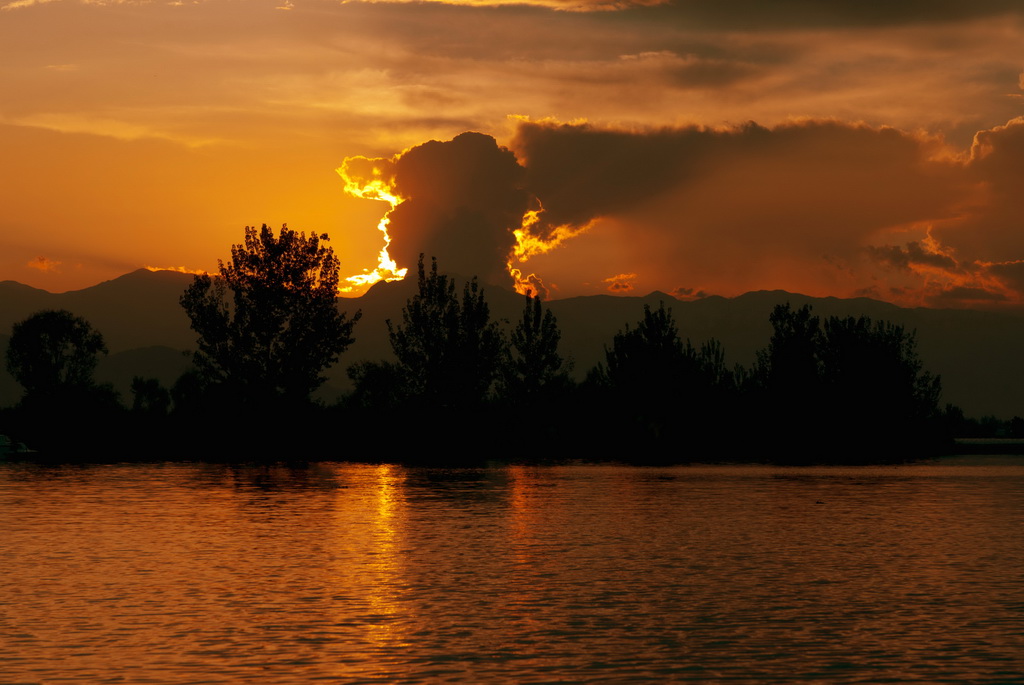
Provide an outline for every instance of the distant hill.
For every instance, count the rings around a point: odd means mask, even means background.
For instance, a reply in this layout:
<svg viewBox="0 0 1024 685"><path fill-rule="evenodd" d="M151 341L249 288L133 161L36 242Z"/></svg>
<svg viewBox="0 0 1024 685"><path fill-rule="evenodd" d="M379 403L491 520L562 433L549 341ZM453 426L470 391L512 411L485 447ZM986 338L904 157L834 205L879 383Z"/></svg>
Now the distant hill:
<svg viewBox="0 0 1024 685"><path fill-rule="evenodd" d="M814 298L782 291L757 291L733 298L711 297L684 303L658 291L642 297L599 295L572 298L546 303L558 317L565 353L574 359L577 378L603 358L603 348L628 321L632 325L642 317L644 303L656 308L661 300L671 307L683 336L697 344L713 336L723 343L729 364L749 365L770 337L769 313L777 303L810 304L818 316L867 316L890 321L917 332L919 351L927 369L943 376L943 401L960 405L968 415L1024 416L1024 318L981 311L904 308L871 299ZM177 272L139 270L93 287L56 295L11 281L0 282L0 350L5 350L12 324L42 309L66 309L89 320L104 336L111 353L98 367L98 380L114 383L126 398L132 375L155 377L169 385L190 363L182 352L194 348L195 336L177 300L193 278ZM379 283L360 298L339 299L339 308L352 314L361 309L363 317L354 330L356 341L329 375L329 382L318 395L330 401L350 385L344 370L356 360L390 358L386 319L400 324L403 304L416 292L415 277L401 282ZM522 315L523 297L503 288L488 285L485 290L493 317L514 323ZM3 369L0 373L0 405L16 400L17 385Z"/></svg>
<svg viewBox="0 0 1024 685"><path fill-rule="evenodd" d="M163 345L183 349L194 346L195 337L189 326L188 319L177 300L192 281L193 276L177 272L140 269L115 279L81 290L55 294L32 288L13 281L0 281L0 330L8 334L13 324L42 309L65 309L88 320L96 330L101 332L111 353L142 347Z"/></svg>

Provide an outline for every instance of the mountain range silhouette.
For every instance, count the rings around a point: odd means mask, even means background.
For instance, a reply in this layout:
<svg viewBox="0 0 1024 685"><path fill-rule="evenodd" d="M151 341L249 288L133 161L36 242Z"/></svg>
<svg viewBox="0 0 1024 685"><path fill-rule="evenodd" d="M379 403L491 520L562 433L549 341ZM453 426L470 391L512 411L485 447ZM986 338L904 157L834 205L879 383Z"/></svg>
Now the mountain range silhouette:
<svg viewBox="0 0 1024 685"><path fill-rule="evenodd" d="M1024 415L1024 318L1015 315L962 309L905 308L868 298L817 298L778 290L750 292L733 298L714 296L685 302L658 291L640 297L601 295L575 297L544 303L556 314L562 333L562 352L575 361L575 375L580 378L604 357L604 348L618 331L641 318L645 303L656 308L661 300L671 307L682 336L697 344L713 336L723 344L729 365L751 365L757 350L766 346L772 330L767 317L776 304L790 302L795 308L809 303L817 316L865 316L898 324L917 331L918 351L926 369L942 376L943 401L960 406L968 416L994 415L1001 418ZM155 377L168 387L190 364L188 352L194 348L196 337L178 299L193 278L190 274L142 269L76 292L52 293L12 281L0 281L0 352L5 350L13 324L42 309L65 309L88 320L103 335L110 352L97 368L96 381L109 382L128 399L132 376ZM399 282L377 284L360 298L338 299L339 307L351 313L360 309L364 315L354 330L355 342L327 374L329 380L316 396L332 402L351 386L344 370L355 361L391 358L385 320L400 321L402 308L416 290L415 278ZM521 315L524 297L497 285L484 289L493 318L515 322ZM0 406L12 405L20 395L20 388L5 370L0 368Z"/></svg>

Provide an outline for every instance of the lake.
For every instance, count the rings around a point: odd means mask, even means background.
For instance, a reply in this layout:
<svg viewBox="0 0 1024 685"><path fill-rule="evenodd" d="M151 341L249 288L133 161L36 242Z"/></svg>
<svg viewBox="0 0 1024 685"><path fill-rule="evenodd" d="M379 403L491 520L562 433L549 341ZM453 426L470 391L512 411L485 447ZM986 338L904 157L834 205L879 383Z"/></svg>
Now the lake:
<svg viewBox="0 0 1024 685"><path fill-rule="evenodd" d="M691 466L648 468L602 465L520 466L449 470L345 463L247 467L185 463L48 467L0 464L0 683L430 683L457 682L576 683L609 682L1024 682L1024 458L952 457L924 463L878 467Z"/></svg>

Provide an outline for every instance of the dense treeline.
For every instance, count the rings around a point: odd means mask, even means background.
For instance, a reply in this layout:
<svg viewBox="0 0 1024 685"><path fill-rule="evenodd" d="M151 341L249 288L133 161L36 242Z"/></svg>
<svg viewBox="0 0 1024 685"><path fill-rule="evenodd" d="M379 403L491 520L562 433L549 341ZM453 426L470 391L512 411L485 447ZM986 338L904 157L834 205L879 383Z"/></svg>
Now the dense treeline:
<svg viewBox="0 0 1024 685"><path fill-rule="evenodd" d="M198 336L193 368L168 389L153 379L136 378L126 402L91 379L98 355L107 353L101 335L85 321L63 311L40 312L14 326L6 362L25 392L19 403L0 414L0 430L59 459L335 459L450 464L481 461L591 459L654 463L718 460L845 462L902 460L949 449L951 432L971 425L956 408L940 409L941 381L921 367L914 334L887 322L851 317L820 320L809 307L778 306L768 315L774 332L751 368L726 365L726 351L714 339L696 344L682 337L669 307L644 308L642 320L627 323L606 346L604 358L579 384L571 379L572 362L562 355L557 320L538 298L526 295L521 319L509 323L492 320L483 289L473 278L460 289L432 260L429 269L419 260L417 292L406 304L400 321L387 321L391 356L349 366L354 390L331 406L309 398L358 333L359 312L351 316L337 312L338 263L324 236L308 236L283 227L278 236L266 227L246 229L245 243L233 247L231 262L220 264L220 277L199 276L180 300Z"/></svg>

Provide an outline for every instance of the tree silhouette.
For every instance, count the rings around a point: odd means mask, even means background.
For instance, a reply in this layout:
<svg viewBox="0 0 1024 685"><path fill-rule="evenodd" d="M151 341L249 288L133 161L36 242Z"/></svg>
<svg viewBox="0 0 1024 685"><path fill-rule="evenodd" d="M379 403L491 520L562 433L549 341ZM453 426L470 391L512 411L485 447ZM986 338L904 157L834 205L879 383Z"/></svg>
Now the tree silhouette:
<svg viewBox="0 0 1024 685"><path fill-rule="evenodd" d="M941 380L924 370L917 355L915 334L906 332L903 327L884 321L873 322L867 317L830 318L824 324L822 348L820 354L823 384L829 403L854 423L884 425L889 428L911 421L927 420L938 416Z"/></svg>
<svg viewBox="0 0 1024 685"><path fill-rule="evenodd" d="M570 384L569 375L571 364L563 359L558 351L561 335L556 318L550 310L544 310L539 296L527 293L522 317L511 334L510 345L506 347L506 354L502 369L502 391L508 401L515 403L534 400L553 391L563 390Z"/></svg>
<svg viewBox="0 0 1024 685"><path fill-rule="evenodd" d="M345 400L345 404L350 407L364 408L378 410L388 410L400 407L408 400L409 392L406 386L402 369L396 363L385 361L372 361L364 360L352 364L347 370L347 374L353 382L354 388Z"/></svg>
<svg viewBox="0 0 1024 685"><path fill-rule="evenodd" d="M938 423L943 418L938 403L941 392L941 379L924 371L916 350L916 337L902 327L884 321L874 322L866 317L830 317L822 324L807 305L795 310L788 304L775 306L770 318L774 332L768 348L759 352L753 378L756 393L760 393L764 433L779 434L782 426L797 424L802 441L789 447L797 458L821 458L812 445L828 445L829 452L844 459L862 459L880 444L889 446L892 458L936 448L943 435Z"/></svg>
<svg viewBox="0 0 1024 685"><path fill-rule="evenodd" d="M171 404L171 393L156 378L145 378L135 375L132 380L131 391L133 399L131 408L134 413L155 417L165 416L169 411Z"/></svg>
<svg viewBox="0 0 1024 685"><path fill-rule="evenodd" d="M26 397L41 396L72 389L85 389L94 387L93 374L100 354L106 355L108 351L101 334L93 329L87 321L65 310L45 310L37 313L14 325L6 357L7 368L11 374L25 389Z"/></svg>
<svg viewBox="0 0 1024 685"><path fill-rule="evenodd" d="M325 381L322 371L337 360L340 354L353 342L352 329L360 317L359 311L351 318L337 310L336 302L340 263L327 243L328 236L300 233L283 226L278 236L264 224L260 230L246 226L244 243L233 245L230 263L219 262L220 278L198 275L180 300L199 338L194 363L203 381L227 391L234 399L259 403L285 401L293 404L307 401L311 392Z"/></svg>
<svg viewBox="0 0 1024 685"><path fill-rule="evenodd" d="M806 305L794 311L788 302L783 305L776 305L769 316L773 331L768 347L758 352L755 370L757 381L775 395L776 399L784 403L817 404L815 397L819 383L821 358L822 338L819 318L811 314L811 307Z"/></svg>
<svg viewBox="0 0 1024 685"><path fill-rule="evenodd" d="M6 357L8 370L25 389L25 393L14 410L19 433L28 445L45 453L80 459L110 452L110 432L122 435L117 429L123 411L116 391L109 384L97 385L92 377L100 355L108 353L103 338L86 320L64 310L48 310L39 312L14 325Z"/></svg>
<svg viewBox="0 0 1024 685"><path fill-rule="evenodd" d="M689 340L683 341L670 308L661 302L657 310L652 310L649 305L644 305L644 317L633 329L628 325L614 337L612 347L605 350L606 367L599 367L599 375L603 375L604 381L621 392L628 392L641 397L656 398L657 402L676 401L700 395L700 402L706 402L708 393L717 388L732 388L734 374L725 367L722 345L714 338L695 348Z"/></svg>
<svg viewBox="0 0 1024 685"><path fill-rule="evenodd" d="M633 328L628 325L614 337L611 348L605 348L605 365L599 365L591 375L591 385L605 388L608 393L605 404L630 415L642 435L651 440L661 441L688 431L691 443L705 439L705 433L713 429L712 424L724 421L723 406L729 399L734 388L733 375L725 368L723 347L713 339L696 348L687 340L683 342L671 311L662 301L656 311L645 305L643 318ZM625 438L628 443L636 442L630 434Z"/></svg>
<svg viewBox="0 0 1024 685"><path fill-rule="evenodd" d="M496 322L491 321L487 303L475 277L464 286L461 299L457 296L454 282L446 275L438 273L437 262L433 258L430 273L425 272L422 253L418 263L418 292L404 307L400 326L387 321L390 342L397 360L396 371L408 396L418 402L433 407L469 407L479 405L487 395L498 374L504 341Z"/></svg>
<svg viewBox="0 0 1024 685"><path fill-rule="evenodd" d="M633 329L627 322L624 329L614 336L611 348L605 348L606 365L604 375L608 383L618 390L644 397L673 395L679 392L675 382L687 361L687 350L680 338L677 325L670 310L661 302L657 311L645 304L643 317Z"/></svg>

